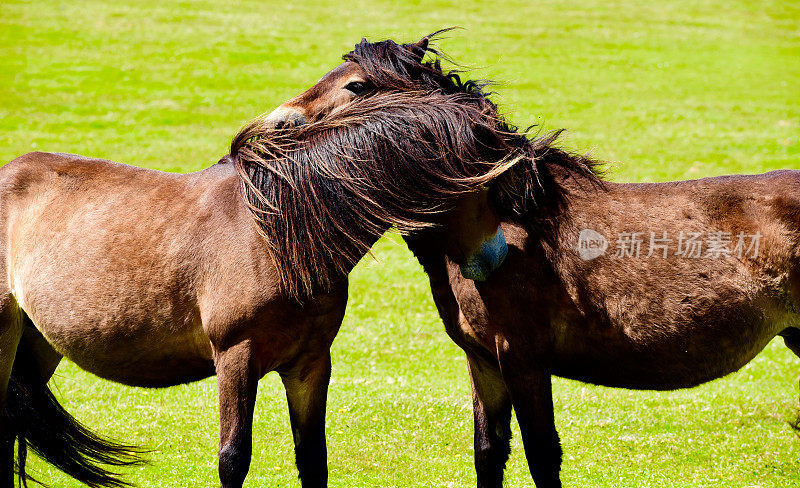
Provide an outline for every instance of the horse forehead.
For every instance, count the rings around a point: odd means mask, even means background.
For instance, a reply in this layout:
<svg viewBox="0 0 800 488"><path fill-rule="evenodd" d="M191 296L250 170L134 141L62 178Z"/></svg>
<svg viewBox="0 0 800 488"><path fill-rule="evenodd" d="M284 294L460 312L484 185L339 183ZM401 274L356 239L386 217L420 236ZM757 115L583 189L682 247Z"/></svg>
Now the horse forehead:
<svg viewBox="0 0 800 488"><path fill-rule="evenodd" d="M307 90L286 103L288 105L298 105L320 103L324 103L328 99L327 95L334 90L342 87L344 83L348 82L354 79L363 77L363 70L355 63L350 61L346 61L324 75L311 87Z"/></svg>
<svg viewBox="0 0 800 488"><path fill-rule="evenodd" d="M328 83L344 78L348 78L359 75L363 75L363 69L356 63L352 61L345 61L324 75L318 80L317 84Z"/></svg>

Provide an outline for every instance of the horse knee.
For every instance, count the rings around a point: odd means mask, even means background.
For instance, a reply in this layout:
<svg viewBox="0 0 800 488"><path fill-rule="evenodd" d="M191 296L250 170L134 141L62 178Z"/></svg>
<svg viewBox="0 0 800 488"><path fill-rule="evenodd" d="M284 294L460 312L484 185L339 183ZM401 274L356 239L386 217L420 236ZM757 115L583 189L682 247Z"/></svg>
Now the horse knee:
<svg viewBox="0 0 800 488"><path fill-rule="evenodd" d="M228 443L221 448L219 452L219 477L223 488L238 488L242 486L246 477L249 467L251 454L251 450L241 442L232 441Z"/></svg>
<svg viewBox="0 0 800 488"><path fill-rule="evenodd" d="M302 442L295 446L295 455L299 476L304 486L326 486L323 481L327 481L327 450L324 439L307 442Z"/></svg>

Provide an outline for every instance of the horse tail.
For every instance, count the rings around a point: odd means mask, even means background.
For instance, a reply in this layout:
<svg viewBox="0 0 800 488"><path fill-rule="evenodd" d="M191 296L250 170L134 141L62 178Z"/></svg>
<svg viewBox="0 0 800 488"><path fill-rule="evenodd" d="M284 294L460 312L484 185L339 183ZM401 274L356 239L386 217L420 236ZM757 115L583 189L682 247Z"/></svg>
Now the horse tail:
<svg viewBox="0 0 800 488"><path fill-rule="evenodd" d="M62 407L32 364L30 351L23 351L24 341L20 346L9 383L4 414L17 439L17 452L15 470L23 487L27 488L27 480L43 484L25 472L28 447L50 464L79 481L93 488L107 487L120 488L132 485L121 479L118 473L108 470L106 466L121 467L142 464L143 450L102 438L81 424Z"/></svg>

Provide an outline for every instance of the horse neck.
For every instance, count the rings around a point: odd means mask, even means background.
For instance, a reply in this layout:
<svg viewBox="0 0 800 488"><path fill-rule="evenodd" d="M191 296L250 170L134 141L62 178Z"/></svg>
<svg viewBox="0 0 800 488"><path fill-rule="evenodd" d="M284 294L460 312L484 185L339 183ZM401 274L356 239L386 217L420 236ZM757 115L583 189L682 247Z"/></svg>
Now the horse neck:
<svg viewBox="0 0 800 488"><path fill-rule="evenodd" d="M404 235L403 238L409 249L414 255L427 273L441 267L445 260L445 249L441 239L441 232L437 229L425 229L408 235Z"/></svg>

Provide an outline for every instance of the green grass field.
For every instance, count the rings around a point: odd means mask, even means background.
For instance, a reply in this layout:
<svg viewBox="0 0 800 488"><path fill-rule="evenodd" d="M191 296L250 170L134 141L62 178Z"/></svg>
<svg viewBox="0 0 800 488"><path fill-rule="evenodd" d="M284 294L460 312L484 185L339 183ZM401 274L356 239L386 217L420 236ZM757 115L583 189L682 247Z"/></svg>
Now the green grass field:
<svg viewBox="0 0 800 488"><path fill-rule="evenodd" d="M800 4L794 1L497 1L371 2L278 2L152 1L127 2L91 0L76 2L2 0L0 7L0 161L37 149L77 153L170 171L192 171L208 166L224 154L231 137L245 121L305 89L331 68L361 37L412 40L443 26L463 26L439 46L474 70L474 76L499 80L497 100L519 125L539 124L546 129L569 128L563 145L611 161L611 178L618 181L656 181L800 167ZM473 485L471 405L464 357L445 335L428 293L426 278L399 239L389 237L376 246L380 262L364 262L354 271L347 317L334 346L328 420L330 485L336 487L464 487ZM610 389L555 379L556 417L565 450L563 480L568 487L761 487L800 486L800 441L787 426L797 404L800 362L776 340L755 361L734 375L691 390L662 393ZM128 472L130 480L142 487L210 487L216 485L217 402L214 379L164 390L132 389L94 378L65 361L52 383L59 398L79 419L103 433L153 449L152 465ZM254 454L247 487L298 486L285 401L278 377L269 374L261 383L256 416ZM507 487L532 486L517 434L507 472ZM58 488L78 486L43 464L33 461L32 471Z"/></svg>

